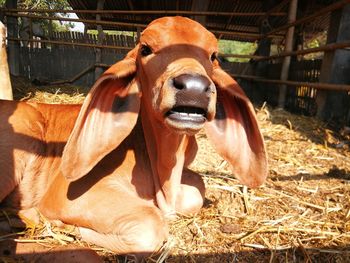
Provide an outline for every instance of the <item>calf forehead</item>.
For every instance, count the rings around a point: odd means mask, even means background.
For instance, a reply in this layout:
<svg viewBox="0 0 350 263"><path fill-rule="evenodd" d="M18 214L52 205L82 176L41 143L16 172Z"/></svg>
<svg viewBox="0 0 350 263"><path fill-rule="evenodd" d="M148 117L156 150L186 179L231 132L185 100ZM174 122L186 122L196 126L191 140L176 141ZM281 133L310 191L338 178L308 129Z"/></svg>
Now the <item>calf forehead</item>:
<svg viewBox="0 0 350 263"><path fill-rule="evenodd" d="M194 45L210 51L217 49L217 41L214 35L197 22L187 18L181 17L164 17L159 19L154 20L143 32L141 36L140 42L150 45L153 47L163 48L167 47L171 45L183 44Z"/></svg>

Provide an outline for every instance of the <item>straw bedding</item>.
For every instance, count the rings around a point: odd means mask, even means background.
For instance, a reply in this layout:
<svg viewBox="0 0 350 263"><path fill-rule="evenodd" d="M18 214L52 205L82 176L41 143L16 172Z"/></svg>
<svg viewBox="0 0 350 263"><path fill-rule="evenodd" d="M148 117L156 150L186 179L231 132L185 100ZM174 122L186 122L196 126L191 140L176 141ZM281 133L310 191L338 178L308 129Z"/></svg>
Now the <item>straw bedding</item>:
<svg viewBox="0 0 350 263"><path fill-rule="evenodd" d="M170 223L170 237L160 252L148 259L148 262L329 262L350 262L350 138L348 134L328 129L326 124L309 117L299 116L280 110L275 110L264 106L256 110L262 132L265 138L269 159L269 177L265 184L257 189L248 189L240 184L231 174L228 164L218 156L208 142L204 133L197 134L200 150L191 168L203 176L207 187L205 205L199 214L193 217L179 216L177 220ZM39 225L27 223L27 229L10 235L0 235L0 240L15 237L22 242L35 242L50 246L74 243L90 246L80 241L73 227L59 228L53 227L43 218ZM16 90L17 99L21 98L26 100L50 103L81 103L87 91L72 86L38 88L28 84L23 80L23 85L17 85ZM100 248L92 246L108 262L133 262L133 258L120 258ZM2 211L0 219L5 220L12 215Z"/></svg>

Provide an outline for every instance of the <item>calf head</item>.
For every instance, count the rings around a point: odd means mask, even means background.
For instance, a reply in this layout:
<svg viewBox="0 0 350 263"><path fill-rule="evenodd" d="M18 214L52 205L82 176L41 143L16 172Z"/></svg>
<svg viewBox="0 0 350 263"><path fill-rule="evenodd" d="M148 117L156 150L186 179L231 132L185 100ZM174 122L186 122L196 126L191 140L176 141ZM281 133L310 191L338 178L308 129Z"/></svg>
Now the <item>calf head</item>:
<svg viewBox="0 0 350 263"><path fill-rule="evenodd" d="M213 64L216 58L217 50L217 43L216 38L199 24L186 18L165 18L156 20L149 25L144 31L141 36L139 46L139 54L137 58L138 72L138 78L141 85L145 103L155 117L171 130L181 133L189 134L193 134L199 131L204 125L206 121L210 121L215 117L216 91L216 87L211 77L213 73Z"/></svg>
<svg viewBox="0 0 350 263"><path fill-rule="evenodd" d="M181 17L165 17L153 21L142 33L139 44L121 61L109 68L93 86L84 103L74 128L63 153L61 171L70 180L76 180L86 174L106 155L114 149L129 135L137 120L140 111L147 115L148 121L154 122L169 133L174 135L191 136L203 128L219 154L231 164L236 176L245 184L251 187L257 187L265 180L267 172L266 154L263 139L259 130L253 106L235 81L220 68L217 59L218 48L215 36L195 21Z"/></svg>

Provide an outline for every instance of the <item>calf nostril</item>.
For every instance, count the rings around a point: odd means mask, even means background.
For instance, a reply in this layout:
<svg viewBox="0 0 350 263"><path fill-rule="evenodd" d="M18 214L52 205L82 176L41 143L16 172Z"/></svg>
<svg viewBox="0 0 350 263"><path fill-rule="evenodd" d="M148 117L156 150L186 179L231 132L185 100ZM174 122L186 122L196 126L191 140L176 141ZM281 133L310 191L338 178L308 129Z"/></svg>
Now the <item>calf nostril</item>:
<svg viewBox="0 0 350 263"><path fill-rule="evenodd" d="M185 88L186 87L186 83L180 78L177 77L173 79L173 85L176 89L181 90Z"/></svg>

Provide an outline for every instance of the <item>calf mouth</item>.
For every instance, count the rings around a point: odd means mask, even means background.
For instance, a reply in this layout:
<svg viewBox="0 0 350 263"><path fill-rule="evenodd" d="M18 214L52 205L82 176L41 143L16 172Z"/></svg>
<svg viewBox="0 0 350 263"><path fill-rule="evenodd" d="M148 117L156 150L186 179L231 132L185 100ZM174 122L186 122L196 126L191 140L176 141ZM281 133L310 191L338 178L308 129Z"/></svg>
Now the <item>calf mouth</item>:
<svg viewBox="0 0 350 263"><path fill-rule="evenodd" d="M203 128L204 124L207 120L207 113L208 115L207 109L202 108L194 106L175 106L169 110L165 114L165 120L168 125L172 128L182 133L186 133L191 134L198 132L199 130Z"/></svg>

